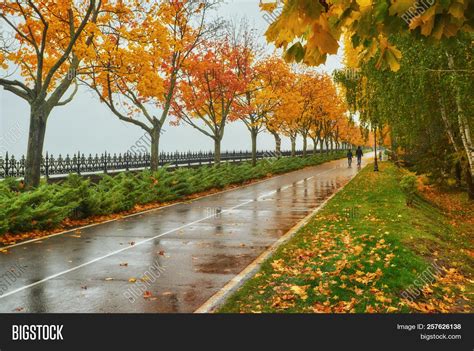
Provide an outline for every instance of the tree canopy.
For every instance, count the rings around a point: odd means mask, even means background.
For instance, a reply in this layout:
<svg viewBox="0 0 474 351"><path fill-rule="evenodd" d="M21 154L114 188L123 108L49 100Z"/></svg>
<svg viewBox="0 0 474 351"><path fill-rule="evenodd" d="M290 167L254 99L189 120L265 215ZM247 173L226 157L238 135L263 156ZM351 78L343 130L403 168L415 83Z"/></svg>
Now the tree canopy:
<svg viewBox="0 0 474 351"><path fill-rule="evenodd" d="M390 34L403 33L410 33L418 37L423 36L436 40L453 37L459 32L471 32L474 27L474 2L466 0L320 0L266 0L260 2L262 10L271 12L278 6L282 6L281 12L277 18L269 27L266 33L267 40L285 50L285 58L289 61L302 62L309 65L318 65L325 62L328 54L336 54L343 34L348 36L355 47L363 48L360 53L364 60L368 60L378 53L378 66L389 66L392 71L398 70L401 53L389 40Z"/></svg>

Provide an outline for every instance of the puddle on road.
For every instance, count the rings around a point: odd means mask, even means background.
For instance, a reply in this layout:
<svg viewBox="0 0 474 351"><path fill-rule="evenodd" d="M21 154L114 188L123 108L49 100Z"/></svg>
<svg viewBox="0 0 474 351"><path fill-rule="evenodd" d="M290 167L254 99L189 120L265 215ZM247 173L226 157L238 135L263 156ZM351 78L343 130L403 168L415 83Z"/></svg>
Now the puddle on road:
<svg viewBox="0 0 474 351"><path fill-rule="evenodd" d="M242 266L247 266L253 259L254 255L245 254L237 255L230 255L218 254L210 257L207 262L195 264L196 268L195 271L201 273L224 274L237 274L242 270Z"/></svg>

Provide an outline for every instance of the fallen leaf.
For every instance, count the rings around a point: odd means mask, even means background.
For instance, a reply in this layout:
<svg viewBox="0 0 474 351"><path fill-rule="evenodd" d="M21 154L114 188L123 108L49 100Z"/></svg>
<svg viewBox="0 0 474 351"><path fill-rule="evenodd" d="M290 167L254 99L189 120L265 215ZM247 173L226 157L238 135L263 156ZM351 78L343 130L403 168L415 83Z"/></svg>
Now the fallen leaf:
<svg viewBox="0 0 474 351"><path fill-rule="evenodd" d="M295 285L291 287L290 290L299 296L302 300L306 300L308 296L306 291L309 286L308 285L304 286L299 286Z"/></svg>

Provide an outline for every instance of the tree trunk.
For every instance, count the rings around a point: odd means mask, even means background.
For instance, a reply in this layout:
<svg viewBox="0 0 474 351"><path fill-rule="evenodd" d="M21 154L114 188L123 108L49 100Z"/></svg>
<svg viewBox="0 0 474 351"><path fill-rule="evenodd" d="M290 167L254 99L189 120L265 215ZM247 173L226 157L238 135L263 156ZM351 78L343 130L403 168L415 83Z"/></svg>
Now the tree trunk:
<svg viewBox="0 0 474 351"><path fill-rule="evenodd" d="M444 98L444 97L439 87L440 87L440 77L441 75L439 71L438 74L438 84L436 90L435 90L437 94L437 100L439 101L440 111L441 116L448 136L449 140L453 146L456 152L459 153L460 151L455 139L454 134L450 125L447 114L446 109Z"/></svg>
<svg viewBox="0 0 474 351"><path fill-rule="evenodd" d="M305 135L303 135L303 157L306 157L307 155L307 136Z"/></svg>
<svg viewBox="0 0 474 351"><path fill-rule="evenodd" d="M278 158L282 157L281 156L281 138L278 133L274 132L271 132L274 137L275 141L275 153L276 153Z"/></svg>
<svg viewBox="0 0 474 351"><path fill-rule="evenodd" d="M317 153L317 144L318 142L316 138L312 138L313 144L313 155L316 155Z"/></svg>
<svg viewBox="0 0 474 351"><path fill-rule="evenodd" d="M326 152L328 155L329 151L329 142L328 138L325 138Z"/></svg>
<svg viewBox="0 0 474 351"><path fill-rule="evenodd" d="M217 138L214 138L214 164L216 165L220 165L221 159L221 139Z"/></svg>
<svg viewBox="0 0 474 351"><path fill-rule="evenodd" d="M37 187L40 182L41 172L40 174L42 157L46 128L47 120L49 113L45 112L43 106L35 110L32 106L30 114L30 121L27 154L25 168L25 183L27 187Z"/></svg>
<svg viewBox="0 0 474 351"><path fill-rule="evenodd" d="M470 174L470 179L474 178L474 143L471 137L470 127L464 111L463 107L461 103L461 94L459 86L455 80L454 84L455 88L455 97L457 112L458 125L461 138L466 154L468 161L469 168ZM455 70L454 61L452 57L448 52L448 65L450 69Z"/></svg>
<svg viewBox="0 0 474 351"><path fill-rule="evenodd" d="M461 138L467 156L471 178L474 178L474 146L473 142L471 138L469 125L465 118L464 112L461 106L461 101L459 93L459 89L456 93L456 103L458 111L458 121Z"/></svg>
<svg viewBox="0 0 474 351"><path fill-rule="evenodd" d="M442 96L440 92L438 90L438 94L440 101L440 113L447 133L449 140L457 153L460 152L459 148L454 137L454 134L450 126L447 115L445 104Z"/></svg>
<svg viewBox="0 0 474 351"><path fill-rule="evenodd" d="M159 126L155 126L151 131L150 135L151 139L151 158L150 167L151 171L157 171L159 167L159 142L161 133L161 129Z"/></svg>
<svg viewBox="0 0 474 351"><path fill-rule="evenodd" d="M378 164L377 147L377 140L376 138L377 130L375 127L374 134L374 170L375 172L379 171Z"/></svg>
<svg viewBox="0 0 474 351"><path fill-rule="evenodd" d="M255 167L257 162L257 138L258 134L257 130L256 130L252 128L251 131L252 150L252 166Z"/></svg>
<svg viewBox="0 0 474 351"><path fill-rule="evenodd" d="M293 158L296 154L296 138L290 136L291 144L291 155Z"/></svg>
<svg viewBox="0 0 474 351"><path fill-rule="evenodd" d="M460 187L462 182L462 166L461 161L458 160L455 164L454 170L455 172L456 183L458 187Z"/></svg>
<svg viewBox="0 0 474 351"><path fill-rule="evenodd" d="M466 169L466 180L468 195L469 200L474 201L474 182L471 171L468 166Z"/></svg>

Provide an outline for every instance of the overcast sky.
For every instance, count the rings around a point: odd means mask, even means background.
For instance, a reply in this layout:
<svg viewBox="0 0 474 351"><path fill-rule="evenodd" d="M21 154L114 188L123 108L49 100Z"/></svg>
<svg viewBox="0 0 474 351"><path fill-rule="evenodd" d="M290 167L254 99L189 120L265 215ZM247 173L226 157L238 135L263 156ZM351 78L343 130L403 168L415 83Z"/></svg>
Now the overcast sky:
<svg viewBox="0 0 474 351"><path fill-rule="evenodd" d="M139 127L120 121L91 93L82 87L73 101L65 106L55 108L49 117L44 150L55 155L60 154L73 153L79 151L86 153L100 153L104 151L117 153L126 151L145 133ZM29 107L23 100L0 87L0 155L6 150L16 155L23 155L26 151L28 126L29 122ZM167 125L160 142L161 151L207 151L213 149L213 144L211 139L188 126L182 125L177 127ZM262 42L266 42L263 35L268 25L258 8L258 0L229 0L217 10L219 15L229 19L238 19L242 17L247 17L249 21L261 34ZM227 124L222 146L222 150L250 150L250 139L249 132L241 122ZM342 67L341 52L337 55L330 57L325 65L317 69L330 73L335 69ZM269 150L274 148L274 141L271 135L264 133L259 136L258 145L258 150ZM282 149L289 149L289 141L284 137Z"/></svg>

